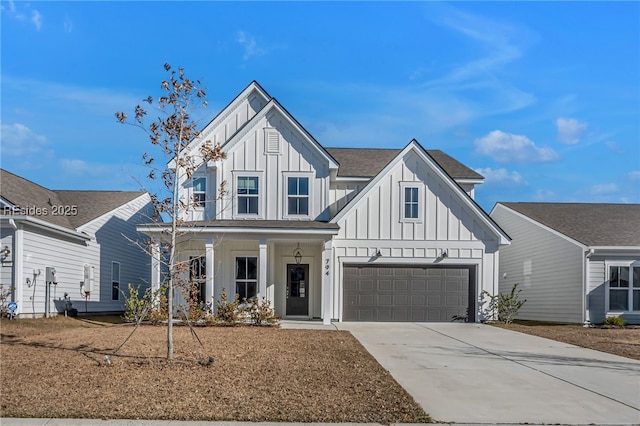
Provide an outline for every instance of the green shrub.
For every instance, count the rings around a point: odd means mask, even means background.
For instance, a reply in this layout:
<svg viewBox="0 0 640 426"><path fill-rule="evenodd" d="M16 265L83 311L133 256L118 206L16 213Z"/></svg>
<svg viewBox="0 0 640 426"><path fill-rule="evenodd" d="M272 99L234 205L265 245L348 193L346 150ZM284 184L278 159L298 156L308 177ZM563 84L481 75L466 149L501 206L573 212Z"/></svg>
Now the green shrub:
<svg viewBox="0 0 640 426"><path fill-rule="evenodd" d="M125 298L125 310L123 317L126 322L138 322L147 309L146 309L148 302L146 296L145 298L147 292L141 296L139 291L140 285L134 287L130 282L128 285L128 294L121 290L121 292Z"/></svg>
<svg viewBox="0 0 640 426"><path fill-rule="evenodd" d="M612 317L607 317L605 321L604 322L604 326L613 327L623 327L627 324L626 323L625 319L619 316L616 316Z"/></svg>
<svg viewBox="0 0 640 426"><path fill-rule="evenodd" d="M489 301L488 306L483 310L483 314L490 319L496 319L507 324L511 323L521 307L525 304L526 300L519 300L519 294L522 290L517 289L519 284L515 283L509 294L504 293L500 293L496 295L492 295L485 290L482 295L488 297Z"/></svg>

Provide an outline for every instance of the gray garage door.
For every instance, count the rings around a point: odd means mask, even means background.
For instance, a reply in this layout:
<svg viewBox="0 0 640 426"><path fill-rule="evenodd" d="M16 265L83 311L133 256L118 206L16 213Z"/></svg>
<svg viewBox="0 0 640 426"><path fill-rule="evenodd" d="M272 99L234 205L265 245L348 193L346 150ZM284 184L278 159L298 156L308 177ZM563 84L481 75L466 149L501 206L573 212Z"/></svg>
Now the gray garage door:
<svg viewBox="0 0 640 426"><path fill-rule="evenodd" d="M474 267L417 267L373 265L363 265L359 266L345 266L343 271L344 295L344 304L343 321L383 321L444 322L466 319L468 307L474 303L475 281ZM468 321L475 321L472 316ZM475 309L470 309L471 315Z"/></svg>

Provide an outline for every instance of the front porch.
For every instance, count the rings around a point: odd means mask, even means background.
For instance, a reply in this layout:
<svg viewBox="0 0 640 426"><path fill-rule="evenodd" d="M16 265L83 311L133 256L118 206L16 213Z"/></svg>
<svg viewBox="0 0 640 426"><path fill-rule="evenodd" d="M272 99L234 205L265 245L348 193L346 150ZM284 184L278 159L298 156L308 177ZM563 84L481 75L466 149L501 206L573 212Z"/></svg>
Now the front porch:
<svg viewBox="0 0 640 426"><path fill-rule="evenodd" d="M212 303L215 310L215 301L220 300L223 288L230 299L237 293L240 297L266 299L270 301L277 315L286 319L321 319L324 324L331 324L332 282L332 238L338 230L335 225L319 222L272 221L266 226L264 221L212 221L203 226L191 225L176 243L176 262L186 262L190 270L181 277L187 281L200 282L201 300ZM152 289L160 288L162 273L159 251L152 262ZM159 238L159 227L153 226L143 232ZM178 290L175 294L177 305L186 301Z"/></svg>

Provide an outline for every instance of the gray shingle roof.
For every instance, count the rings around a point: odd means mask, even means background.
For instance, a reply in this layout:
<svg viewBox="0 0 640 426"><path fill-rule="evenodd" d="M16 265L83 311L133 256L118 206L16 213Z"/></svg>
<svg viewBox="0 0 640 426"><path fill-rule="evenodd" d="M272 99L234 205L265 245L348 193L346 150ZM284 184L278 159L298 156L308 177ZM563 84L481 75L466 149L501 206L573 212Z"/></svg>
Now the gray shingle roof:
<svg viewBox="0 0 640 426"><path fill-rule="evenodd" d="M52 190L39 185L5 170L0 168L0 196L12 204L24 208L39 208L41 213L46 209L48 214L32 214L33 217L50 223L74 230L82 225L143 195L143 191L86 191ZM53 206L77 206L77 215L53 215Z"/></svg>
<svg viewBox="0 0 640 426"><path fill-rule="evenodd" d="M501 204L567 236L588 246L640 246L640 204L607 204L585 203L556 203L502 202Z"/></svg>
<svg viewBox="0 0 640 426"><path fill-rule="evenodd" d="M376 149L354 148L326 148L327 151L339 164L338 176L345 177L363 177L370 178L375 176L394 158L403 150L399 149ZM427 152L453 179L484 179L481 175L456 160L447 154L440 150L427 150Z"/></svg>

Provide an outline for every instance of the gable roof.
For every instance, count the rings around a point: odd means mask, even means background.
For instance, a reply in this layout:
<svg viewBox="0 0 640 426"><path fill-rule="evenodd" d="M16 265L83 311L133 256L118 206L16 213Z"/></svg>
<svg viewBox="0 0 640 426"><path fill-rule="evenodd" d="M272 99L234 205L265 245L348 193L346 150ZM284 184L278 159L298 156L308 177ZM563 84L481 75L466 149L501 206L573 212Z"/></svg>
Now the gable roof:
<svg viewBox="0 0 640 426"><path fill-rule="evenodd" d="M476 203L432 156L419 144L417 140L413 139L403 150L399 151L397 155L387 164L383 168L362 190L331 219L330 223L337 223L347 214L349 210L355 209L361 201L367 197L369 192L397 165L408 152L413 151L418 154L426 164L431 166L434 170L450 188L455 193L459 196L463 203L469 207L477 215L478 219L488 227L497 237L499 244L509 244L510 238L490 216Z"/></svg>
<svg viewBox="0 0 640 426"><path fill-rule="evenodd" d="M336 160L339 163L338 176L343 177L363 177L370 178L376 175L403 150L399 149L374 149L352 148L325 148ZM425 150L453 179L461 179L484 180L483 176L459 162L452 157L440 150Z"/></svg>
<svg viewBox="0 0 640 426"><path fill-rule="evenodd" d="M0 196L5 200L13 205L24 209L35 208L42 212L46 210L48 214L29 215L46 222L74 230L82 225L139 197L146 193L142 191L84 191L62 190L51 190L5 170L0 168ZM77 206L77 215L52 215L52 206ZM19 212L14 214L23 215Z"/></svg>
<svg viewBox="0 0 640 426"><path fill-rule="evenodd" d="M501 202L498 203L566 236L587 246L602 247L621 247L640 246L640 204L611 204L589 203L547 203L525 202Z"/></svg>

